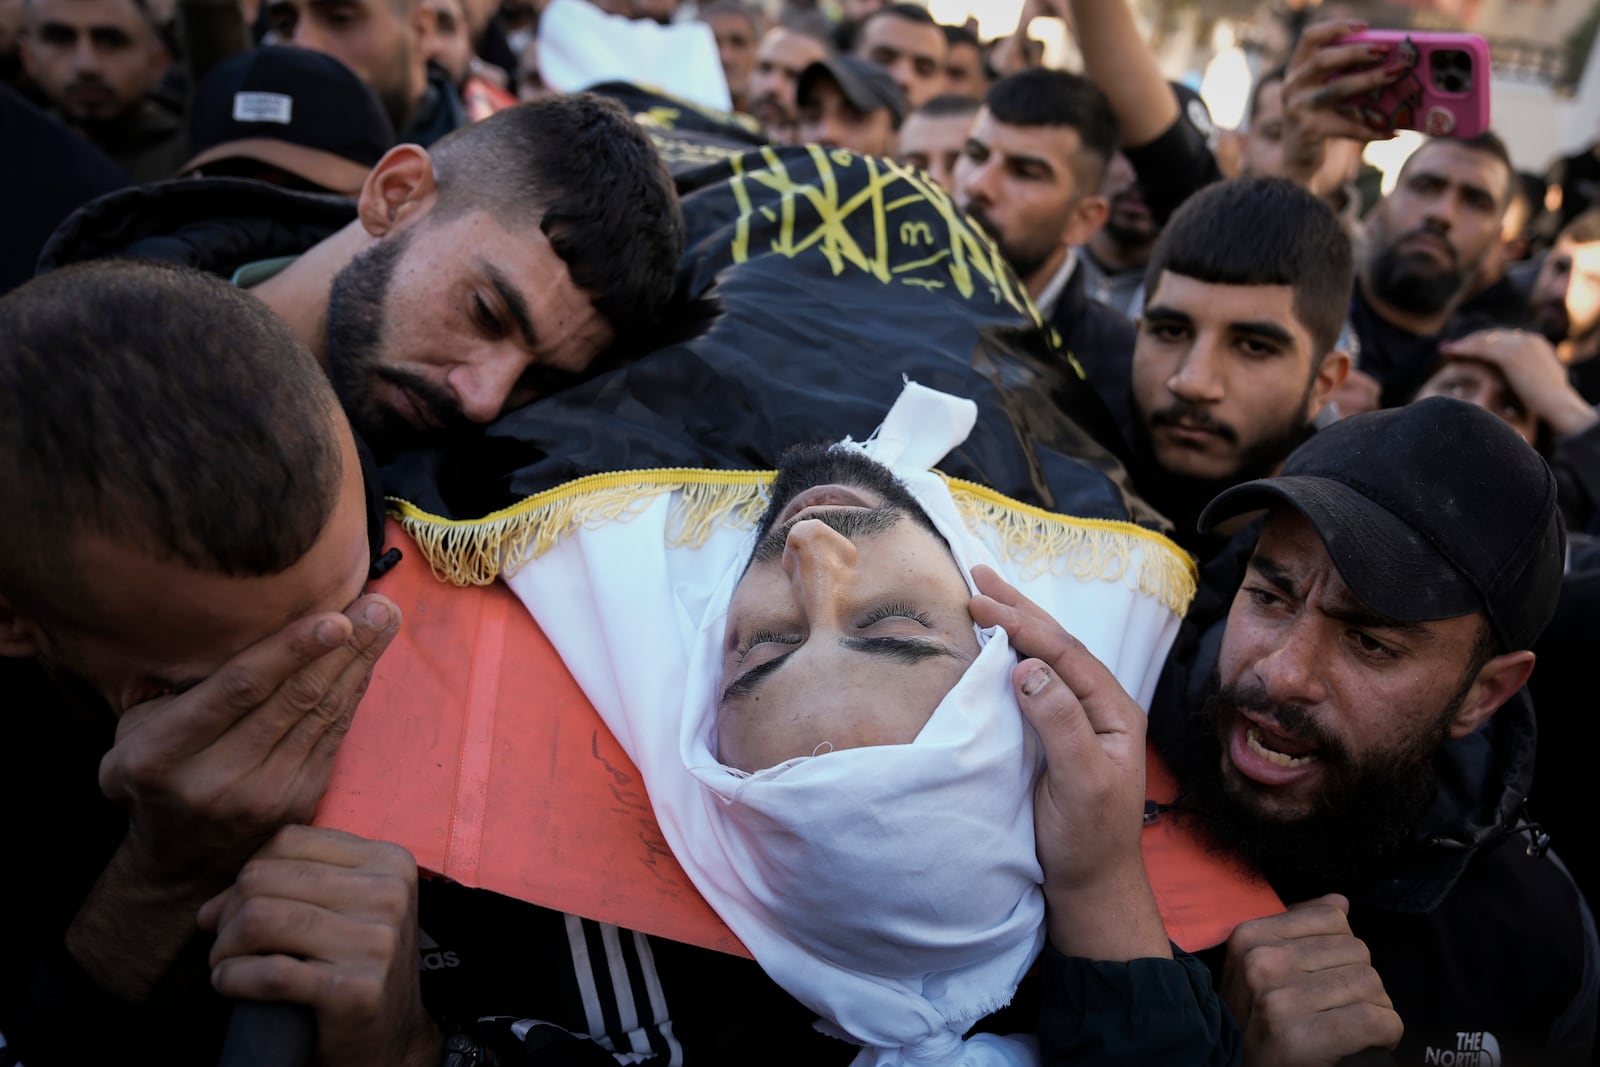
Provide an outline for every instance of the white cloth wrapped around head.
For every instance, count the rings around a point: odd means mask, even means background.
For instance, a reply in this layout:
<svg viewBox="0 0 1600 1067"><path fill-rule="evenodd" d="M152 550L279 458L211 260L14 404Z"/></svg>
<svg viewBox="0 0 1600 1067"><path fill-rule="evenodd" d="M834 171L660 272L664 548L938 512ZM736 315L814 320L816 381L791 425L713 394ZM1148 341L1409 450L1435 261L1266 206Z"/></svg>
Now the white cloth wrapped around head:
<svg viewBox="0 0 1600 1067"><path fill-rule="evenodd" d="M585 523L509 578L643 775L661 831L700 892L776 981L821 1016L821 1028L864 1046L856 1064L993 1064L1034 1062L1031 1042L989 1037L960 1040L971 1023L1007 1003L1042 945L1044 909L1033 836L1032 789L1041 762L1036 739L1021 717L1010 678L1016 659L1003 631L978 631L980 650L911 742L806 754L748 774L717 759L717 721L728 608L755 541L749 529L723 523L696 548L674 543L674 502L661 493L627 509L628 520ZM1178 616L1138 575L1162 568L1151 560L1170 549L1152 534L1116 542L1092 530L1061 569L1042 568L1023 588L1079 635L1137 698L1147 700ZM858 448L893 470L944 537L970 590L972 566L983 562L1018 580L1001 534L963 514L945 481L928 469L971 431L974 405L911 384L876 435Z"/></svg>

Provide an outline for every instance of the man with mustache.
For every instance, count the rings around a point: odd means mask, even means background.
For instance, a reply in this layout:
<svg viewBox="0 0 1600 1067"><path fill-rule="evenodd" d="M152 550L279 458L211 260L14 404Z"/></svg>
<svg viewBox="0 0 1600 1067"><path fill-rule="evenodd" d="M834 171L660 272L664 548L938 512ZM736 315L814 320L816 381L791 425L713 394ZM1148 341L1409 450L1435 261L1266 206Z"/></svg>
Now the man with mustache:
<svg viewBox="0 0 1600 1067"><path fill-rule="evenodd" d="M1003 78L991 87L974 121L953 174L955 200L992 238L1058 336L1060 347L1086 370L1092 382L1107 374L1124 376L1131 342L1127 321L1119 313L1091 300L1079 250L1105 222L1109 206L1100 191L1108 163L1117 149L1117 123L1106 97L1084 78L1067 72L1036 68Z"/></svg>
<svg viewBox="0 0 1600 1067"><path fill-rule="evenodd" d="M1221 547L1221 539L1198 534L1195 521L1204 505L1221 490L1242 481L1271 474L1310 431L1313 422L1349 372L1349 356L1336 348L1353 270L1351 246L1331 208L1305 191L1278 179L1245 179L1208 186L1176 212L1153 251L1146 278L1147 302L1137 328L1128 397L1117 398L1118 383L1103 379L1099 389L1125 421L1135 484L1142 495L1175 522L1177 541L1204 560Z"/></svg>
<svg viewBox="0 0 1600 1067"><path fill-rule="evenodd" d="M1575 386L1591 404L1600 401L1600 314L1600 208L1578 216L1565 226L1540 268L1530 299L1537 329L1556 347L1558 357L1570 367Z"/></svg>
<svg viewBox="0 0 1600 1067"><path fill-rule="evenodd" d="M761 40L749 81L749 113L761 123L766 136L780 144L798 143L797 87L800 74L811 64L827 58L833 51L828 43L795 27L780 25L769 30Z"/></svg>
<svg viewBox="0 0 1600 1067"><path fill-rule="evenodd" d="M1175 817L1192 820L1224 851L1256 867L1290 907L1287 912L1241 924L1208 961L1246 1035L1246 1063L1333 1063L1372 1047L1388 1047L1399 1063L1587 1063L1595 1024L1596 946L1592 917L1572 881L1524 810L1532 782L1533 712L1522 686L1534 668L1533 645L1557 606L1566 545L1551 471L1514 430L1483 408L1442 397L1350 418L1321 431L1288 459L1281 477L1250 482L1222 493L1200 517L1206 526L1266 511L1260 536L1225 620L1191 627L1189 650L1174 654L1151 713L1151 739L1180 782Z"/></svg>
<svg viewBox="0 0 1600 1067"><path fill-rule="evenodd" d="M1402 165L1395 188L1377 204L1367 218L1367 245L1348 316L1360 346L1361 373L1378 381L1382 407L1401 405L1418 390L1433 366L1439 335L1473 286L1479 266L1501 238L1502 220L1513 198L1516 179L1506 147L1492 132L1469 138L1435 138L1424 143ZM1329 142L1342 138L1364 143L1391 135L1344 113L1348 99L1393 80L1401 70L1372 65L1374 54L1367 44L1339 44L1343 37L1366 27L1359 20L1333 19L1314 25L1303 34L1282 81L1281 174L1311 188L1328 155Z"/></svg>
<svg viewBox="0 0 1600 1067"><path fill-rule="evenodd" d="M380 456L494 419L580 377L604 352L640 343L669 299L683 240L683 220L670 177L649 138L618 105L595 96L574 93L503 111L431 145L399 144L375 165L355 201L302 194L257 183L215 178L128 191L91 203L65 222L40 257L44 268L117 254L176 261L231 278L277 314L324 365L357 434Z"/></svg>

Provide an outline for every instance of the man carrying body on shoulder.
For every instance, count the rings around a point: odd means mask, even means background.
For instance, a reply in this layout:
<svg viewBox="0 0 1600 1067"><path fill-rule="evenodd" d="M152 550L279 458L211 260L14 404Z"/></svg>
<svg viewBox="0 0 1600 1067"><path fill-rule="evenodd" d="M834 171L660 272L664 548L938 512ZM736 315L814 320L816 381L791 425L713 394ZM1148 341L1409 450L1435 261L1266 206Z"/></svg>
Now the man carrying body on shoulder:
<svg viewBox="0 0 1600 1067"><path fill-rule="evenodd" d="M90 205L65 223L43 255L48 265L114 254L174 259L232 277L273 310L324 365L357 432L380 454L487 422L583 374L610 346L635 344L651 327L670 295L683 240L682 217L669 176L648 137L619 107L581 93L500 112L432 148L400 144L377 163L355 203L223 179L170 184L150 196L113 196Z"/></svg>
<svg viewBox="0 0 1600 1067"><path fill-rule="evenodd" d="M1131 326L1120 314L1088 299L1078 250L1106 220L1107 202L1099 193L1108 161L1116 150L1116 122L1103 95L1084 78L1065 72L1034 68L1002 79L991 88L973 124L954 175L956 201L992 238L1060 339L1062 348L1084 368L1091 381L1126 367L1132 347Z"/></svg>
<svg viewBox="0 0 1600 1067"><path fill-rule="evenodd" d="M1351 302L1350 321L1361 345L1361 371L1379 382L1383 407L1403 404L1416 391L1431 368L1438 338L1475 280L1477 266L1501 238L1501 226L1516 180L1505 145L1494 134L1487 133L1468 139L1435 138L1424 143L1402 165L1395 188L1368 214L1367 241ZM1364 24L1335 19L1309 28L1302 36L1283 82L1284 139L1283 156L1284 176L1306 187L1321 166L1330 137L1365 141L1385 135L1339 112L1340 102L1404 73L1396 68L1343 73L1374 58L1369 45L1335 43Z"/></svg>
<svg viewBox="0 0 1600 1067"><path fill-rule="evenodd" d="M802 72L797 85L800 142L847 149L861 155L892 156L895 151L898 131L905 113L905 104L898 87L885 71L854 56L840 55L813 63Z"/></svg>
<svg viewBox="0 0 1600 1067"><path fill-rule="evenodd" d="M57 114L140 183L172 177L187 157L187 130L182 112L153 95L172 60L141 0L25 0L21 52L24 68Z"/></svg>
<svg viewBox="0 0 1600 1067"><path fill-rule="evenodd" d="M1246 483L1221 494L1201 517L1206 526L1265 511L1265 524L1226 618L1195 632L1191 651L1172 658L1151 713L1151 738L1180 783L1174 812L1264 874L1290 910L1241 924L1209 963L1246 1035L1246 1064L1332 1063L1373 1046L1394 1049L1396 1062L1425 1064L1471 1049L1499 1062L1588 1063L1599 990L1594 923L1582 896L1523 811L1533 777L1534 713L1522 687L1535 666L1531 648L1555 609L1566 552L1554 478L1543 461L1507 424L1476 405L1437 397L1333 423L1295 452L1277 478Z"/></svg>
<svg viewBox="0 0 1600 1067"><path fill-rule="evenodd" d="M7 437L0 473L8 502L0 583L0 660L14 712L5 718L6 853L34 859L0 890L0 1033L19 1062L44 1065L116 1062L131 1050L160 1048L164 1063L214 1063L227 1003L211 994L194 918L201 903L233 881L250 854L283 825L309 821L328 782L332 761L377 659L398 630L399 612L383 597L361 595L374 557L381 551L381 504L368 490L355 440L320 367L260 303L216 279L161 264L81 265L35 280L0 299L0 431Z"/></svg>
<svg viewBox="0 0 1600 1067"><path fill-rule="evenodd" d="M1353 265L1349 242L1328 205L1288 182L1275 179L1240 179L1211 186L1192 197L1168 224L1151 258L1147 276L1147 302L1139 323L1129 381L1096 383L1123 425L1132 453L1131 471L1136 489L1175 524L1175 539L1204 561L1222 547L1222 539L1197 533L1194 522L1207 502L1221 490L1242 481L1270 475L1312 431L1314 423L1349 371L1349 357L1337 347Z"/></svg>

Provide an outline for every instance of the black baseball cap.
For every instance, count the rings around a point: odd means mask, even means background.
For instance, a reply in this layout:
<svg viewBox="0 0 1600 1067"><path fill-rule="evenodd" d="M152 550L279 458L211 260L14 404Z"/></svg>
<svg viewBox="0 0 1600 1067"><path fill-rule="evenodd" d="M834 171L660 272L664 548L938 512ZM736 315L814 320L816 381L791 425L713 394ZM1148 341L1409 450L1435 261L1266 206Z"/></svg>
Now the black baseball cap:
<svg viewBox="0 0 1600 1067"><path fill-rule="evenodd" d="M891 113L894 127L898 129L906 113L905 99L899 87L884 69L862 58L847 53L812 62L801 73L797 81L797 101L803 103L818 77L828 77L837 84L845 98L864 113L887 107Z"/></svg>
<svg viewBox="0 0 1600 1067"><path fill-rule="evenodd" d="M1317 531L1342 579L1365 606L1397 621L1424 622L1484 612L1504 652L1531 647L1555 611L1565 565L1565 531L1557 505L1555 479L1543 458L1503 421L1476 405L1437 396L1398 408L1352 416L1319 431L1288 458L1281 477L1245 482L1218 495L1199 517L1202 531L1234 516L1287 504L1302 513Z"/></svg>
<svg viewBox="0 0 1600 1067"><path fill-rule="evenodd" d="M207 73L195 95L190 118L191 147L196 154L179 172L186 174L225 159L246 158L270 164L329 190L355 196L370 170L397 141L392 124L373 89L333 56L299 47L273 44L225 58Z"/></svg>

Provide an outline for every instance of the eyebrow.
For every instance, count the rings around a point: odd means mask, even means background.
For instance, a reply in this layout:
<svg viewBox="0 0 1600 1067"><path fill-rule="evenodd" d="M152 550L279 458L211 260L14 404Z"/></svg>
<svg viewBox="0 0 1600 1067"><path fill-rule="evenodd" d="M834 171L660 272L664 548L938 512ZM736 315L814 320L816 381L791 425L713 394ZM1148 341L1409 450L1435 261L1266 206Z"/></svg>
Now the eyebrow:
<svg viewBox="0 0 1600 1067"><path fill-rule="evenodd" d="M1295 338L1287 329L1270 320L1245 320L1228 323L1228 328L1232 333L1257 337L1274 342L1281 346L1291 346ZM1193 318L1182 311L1163 305L1145 308L1144 319L1163 323L1192 325Z"/></svg>
<svg viewBox="0 0 1600 1067"><path fill-rule="evenodd" d="M1364 629L1381 629L1418 637L1432 637L1432 630L1424 623L1396 619L1366 607L1346 590L1338 596L1330 597L1331 603L1318 609L1327 617ZM1285 568L1268 558L1257 555L1249 566L1271 584L1298 597L1294 583Z"/></svg>
<svg viewBox="0 0 1600 1067"><path fill-rule="evenodd" d="M928 638L888 637L844 637L837 642L844 648L903 664L915 664L929 659L945 656L961 660L966 658L950 645ZM788 652L742 673L725 688L719 702L719 707L738 697L750 697L796 653Z"/></svg>
<svg viewBox="0 0 1600 1067"><path fill-rule="evenodd" d="M531 349L537 347L537 341L528 306L521 293L499 269L487 261L480 260L480 266L487 278L507 307L509 312L526 344Z"/></svg>

